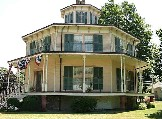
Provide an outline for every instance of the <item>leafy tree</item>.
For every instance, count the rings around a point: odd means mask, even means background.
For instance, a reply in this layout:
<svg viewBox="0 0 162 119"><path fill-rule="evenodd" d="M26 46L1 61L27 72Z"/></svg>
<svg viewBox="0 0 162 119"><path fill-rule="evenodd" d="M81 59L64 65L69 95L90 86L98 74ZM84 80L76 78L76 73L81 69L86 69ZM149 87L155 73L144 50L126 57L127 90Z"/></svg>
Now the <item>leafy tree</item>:
<svg viewBox="0 0 162 119"><path fill-rule="evenodd" d="M101 15L99 21L100 24L112 25L117 27L137 38L140 39L140 43L136 46L137 55L137 59L138 58L145 61L148 61L153 58L152 57L151 47L151 43L150 41L152 36L152 32L150 28L150 25L145 23L144 19L137 13L137 10L134 4L132 2L131 4L126 1L125 1L120 4L116 4L115 5L114 0L108 0L108 3L105 3L101 10ZM143 76L148 78L146 79L150 79L149 73L150 75L150 69L149 69L145 71L144 72Z"/></svg>

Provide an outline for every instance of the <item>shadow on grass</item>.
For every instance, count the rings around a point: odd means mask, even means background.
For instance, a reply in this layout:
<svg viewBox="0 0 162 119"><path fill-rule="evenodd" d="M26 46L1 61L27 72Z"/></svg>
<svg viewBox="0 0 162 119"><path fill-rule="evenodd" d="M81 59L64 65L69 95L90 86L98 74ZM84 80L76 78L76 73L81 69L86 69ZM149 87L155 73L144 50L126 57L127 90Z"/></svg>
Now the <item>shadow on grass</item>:
<svg viewBox="0 0 162 119"><path fill-rule="evenodd" d="M84 113L77 113L70 111L53 111L39 112L34 112L24 111L10 112L6 112L8 111L4 112L0 112L2 114L116 114L126 112L135 111L137 110L93 110L95 111Z"/></svg>
<svg viewBox="0 0 162 119"><path fill-rule="evenodd" d="M162 119L162 110L160 110L157 112L149 115L146 117L153 119Z"/></svg>

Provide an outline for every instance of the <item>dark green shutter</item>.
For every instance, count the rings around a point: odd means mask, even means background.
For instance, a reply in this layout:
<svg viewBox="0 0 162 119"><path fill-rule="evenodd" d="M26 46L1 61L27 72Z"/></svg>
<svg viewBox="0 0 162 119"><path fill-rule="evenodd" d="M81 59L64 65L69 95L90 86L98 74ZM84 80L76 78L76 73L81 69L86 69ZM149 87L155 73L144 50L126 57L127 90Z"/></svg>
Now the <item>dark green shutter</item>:
<svg viewBox="0 0 162 119"><path fill-rule="evenodd" d="M120 48L121 50L120 45L120 39L117 37L115 37L115 50L116 52L120 52Z"/></svg>
<svg viewBox="0 0 162 119"><path fill-rule="evenodd" d="M93 90L102 90L103 88L103 67L94 67L93 80Z"/></svg>
<svg viewBox="0 0 162 119"><path fill-rule="evenodd" d="M84 20L85 18L84 23L87 24L87 12L85 12L84 15Z"/></svg>
<svg viewBox="0 0 162 119"><path fill-rule="evenodd" d="M73 90L73 67L71 66L65 66L64 69L64 90Z"/></svg>
<svg viewBox="0 0 162 119"><path fill-rule="evenodd" d="M74 34L65 34L64 37L64 51L73 51L74 38Z"/></svg>
<svg viewBox="0 0 162 119"><path fill-rule="evenodd" d="M130 81L130 89L128 90L133 91L134 89L134 72L133 71L129 71Z"/></svg>
<svg viewBox="0 0 162 119"><path fill-rule="evenodd" d="M65 15L65 23L68 23L67 19L67 15Z"/></svg>
<svg viewBox="0 0 162 119"><path fill-rule="evenodd" d="M132 45L129 43L128 42L127 49L127 54L132 55L133 55L133 45Z"/></svg>
<svg viewBox="0 0 162 119"><path fill-rule="evenodd" d="M92 13L90 11L90 24L92 24Z"/></svg>
<svg viewBox="0 0 162 119"><path fill-rule="evenodd" d="M73 11L70 15L70 23L73 23Z"/></svg>
<svg viewBox="0 0 162 119"><path fill-rule="evenodd" d="M117 87L117 91L121 91L121 69L120 68L116 68L116 81Z"/></svg>
<svg viewBox="0 0 162 119"><path fill-rule="evenodd" d="M80 22L79 17L79 12L76 11L76 23L80 23L79 20Z"/></svg>
<svg viewBox="0 0 162 119"><path fill-rule="evenodd" d="M102 52L103 50L103 39L102 35L98 35L94 34L93 37L93 51L96 52Z"/></svg>

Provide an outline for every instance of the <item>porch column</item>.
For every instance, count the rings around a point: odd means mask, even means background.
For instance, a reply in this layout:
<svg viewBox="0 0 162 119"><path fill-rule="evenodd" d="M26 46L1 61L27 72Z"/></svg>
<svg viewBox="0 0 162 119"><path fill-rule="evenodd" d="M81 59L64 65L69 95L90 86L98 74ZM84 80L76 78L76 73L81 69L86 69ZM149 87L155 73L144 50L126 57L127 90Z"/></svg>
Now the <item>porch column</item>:
<svg viewBox="0 0 162 119"><path fill-rule="evenodd" d="M135 90L137 94L138 92L138 73L137 75L138 72L136 68L136 89Z"/></svg>
<svg viewBox="0 0 162 119"><path fill-rule="evenodd" d="M47 93L47 87L48 89L47 85L48 79L48 55L46 55L46 65L45 69L46 73L45 78L46 79L45 82L45 90Z"/></svg>
<svg viewBox="0 0 162 119"><path fill-rule="evenodd" d="M45 65L46 61L45 58L45 54L43 57L43 62L44 60L43 65L43 74L42 87L42 91L46 91L45 90L44 88L45 88L44 84L45 80Z"/></svg>
<svg viewBox="0 0 162 119"><path fill-rule="evenodd" d="M121 92L123 92L123 69L122 71L123 67L123 59L121 55Z"/></svg>
<svg viewBox="0 0 162 119"><path fill-rule="evenodd" d="M142 93L142 88L143 90L142 83L142 71L140 71L139 74L140 81L140 85L139 92Z"/></svg>
<svg viewBox="0 0 162 119"><path fill-rule="evenodd" d="M30 62L28 65L28 77L27 88L27 92L29 92L30 88Z"/></svg>
<svg viewBox="0 0 162 119"><path fill-rule="evenodd" d="M84 94L86 90L85 87L86 89L85 84L85 62L86 56L83 56L83 92Z"/></svg>
<svg viewBox="0 0 162 119"><path fill-rule="evenodd" d="M20 69L17 69L18 74L17 72L18 82L18 92L20 96L20 88L21 90L20 85Z"/></svg>
<svg viewBox="0 0 162 119"><path fill-rule="evenodd" d="M126 71L125 62L125 58L123 58L124 62L124 92L126 92Z"/></svg>
<svg viewBox="0 0 162 119"><path fill-rule="evenodd" d="M55 62L54 65L54 93L55 91L55 86L56 74L56 61L53 62Z"/></svg>

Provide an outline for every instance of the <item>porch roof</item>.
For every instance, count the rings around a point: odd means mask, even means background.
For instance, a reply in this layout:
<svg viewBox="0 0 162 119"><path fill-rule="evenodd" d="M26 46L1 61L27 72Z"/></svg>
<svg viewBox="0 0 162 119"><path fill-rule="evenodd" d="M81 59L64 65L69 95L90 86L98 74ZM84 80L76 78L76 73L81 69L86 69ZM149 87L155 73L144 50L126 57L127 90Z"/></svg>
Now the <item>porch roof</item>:
<svg viewBox="0 0 162 119"><path fill-rule="evenodd" d="M67 52L55 51L51 51L53 52L44 53L40 53L36 54L23 57L21 57L7 62L10 63L15 64L16 62L16 65L18 61L23 58L33 58L37 56L38 55L50 55L63 56L61 57L68 56L88 56L86 57L90 56L94 56L96 57L105 56L110 57L112 59L118 61L122 55L122 57L125 57L126 63L127 64L134 64L134 65L137 71L138 70L144 70L148 68L149 67L150 67L147 62L141 60L135 57L128 55L124 53L108 52L97 53L91 52L87 53L79 52L81 53L71 52Z"/></svg>

